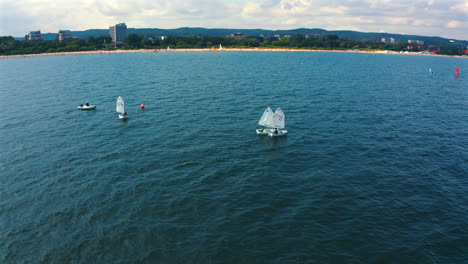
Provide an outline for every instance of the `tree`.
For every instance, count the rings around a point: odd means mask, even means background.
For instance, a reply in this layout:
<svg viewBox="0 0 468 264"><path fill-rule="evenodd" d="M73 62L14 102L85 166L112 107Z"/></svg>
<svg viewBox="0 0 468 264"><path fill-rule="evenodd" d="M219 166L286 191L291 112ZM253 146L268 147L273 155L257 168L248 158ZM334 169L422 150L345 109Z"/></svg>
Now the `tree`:
<svg viewBox="0 0 468 264"><path fill-rule="evenodd" d="M142 43L143 37L140 36L136 34L131 34L127 36L126 40L125 40L128 45L134 48L140 48L142 47Z"/></svg>
<svg viewBox="0 0 468 264"><path fill-rule="evenodd" d="M299 33L297 34L296 35L292 37L291 42L291 46L294 47L302 47L304 44L305 36L302 34Z"/></svg>

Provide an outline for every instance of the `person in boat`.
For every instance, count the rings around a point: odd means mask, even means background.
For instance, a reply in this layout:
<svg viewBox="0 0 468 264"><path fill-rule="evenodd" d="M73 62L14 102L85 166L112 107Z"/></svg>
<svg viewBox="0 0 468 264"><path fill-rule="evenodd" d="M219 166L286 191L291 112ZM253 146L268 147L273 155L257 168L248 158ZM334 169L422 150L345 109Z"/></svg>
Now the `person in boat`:
<svg viewBox="0 0 468 264"><path fill-rule="evenodd" d="M80 104L80 107L83 107L83 104Z"/></svg>
<svg viewBox="0 0 468 264"><path fill-rule="evenodd" d="M262 129L262 133L265 133L267 131L264 129Z"/></svg>
<svg viewBox="0 0 468 264"><path fill-rule="evenodd" d="M124 112L124 116L127 116L127 112Z"/></svg>
<svg viewBox="0 0 468 264"><path fill-rule="evenodd" d="M279 129L277 127L275 130L275 134L278 134L279 133Z"/></svg>
<svg viewBox="0 0 468 264"><path fill-rule="evenodd" d="M87 101L86 106L90 106L90 105Z"/></svg>

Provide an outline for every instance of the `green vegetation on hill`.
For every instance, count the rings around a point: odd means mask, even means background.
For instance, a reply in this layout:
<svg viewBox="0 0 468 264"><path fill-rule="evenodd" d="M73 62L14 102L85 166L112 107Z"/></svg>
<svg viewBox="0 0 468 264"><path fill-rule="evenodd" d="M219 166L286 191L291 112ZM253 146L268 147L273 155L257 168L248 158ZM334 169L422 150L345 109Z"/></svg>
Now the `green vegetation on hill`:
<svg viewBox="0 0 468 264"><path fill-rule="evenodd" d="M179 37L198 36L214 36L223 37L236 32L241 32L246 36L250 36L271 35L269 36L279 35L283 37L286 35L293 36L300 34L318 37L324 37L328 35L336 35L341 39L380 42L382 38L388 39L393 38L398 41L403 42L408 42L408 40L419 40L428 45L440 45L468 47L468 40L451 40L446 38L425 36L370 32L362 32L346 30L334 30L330 31L318 28L303 28L284 30L247 29L210 28L192 27L180 27L182 28L170 29L148 28L128 28L126 33L148 36L175 36ZM71 33L81 39L87 39L92 36L94 37L109 36L109 29L92 29L83 31L72 31Z"/></svg>
<svg viewBox="0 0 468 264"><path fill-rule="evenodd" d="M110 36L90 37L86 40L81 39L73 40L68 42L50 41L20 41L16 40L12 37L0 37L0 55L36 54L45 53L82 51L118 49L164 49L168 47L173 49L182 48L186 49L195 48L205 48L218 47L220 44L227 48L250 48L254 47L277 48L304 49L342 50L355 49L406 51L414 51L430 50L437 51L438 54L455 55L464 55L464 48L445 45L422 45L402 43L396 45L373 41L364 41L341 39L336 35L327 35L314 38L301 34L297 34L290 37L273 37L269 36L261 37L232 38L219 36L204 37L176 36L170 36L163 39L146 35L130 34L126 39L126 43L115 46L107 44L111 42Z"/></svg>

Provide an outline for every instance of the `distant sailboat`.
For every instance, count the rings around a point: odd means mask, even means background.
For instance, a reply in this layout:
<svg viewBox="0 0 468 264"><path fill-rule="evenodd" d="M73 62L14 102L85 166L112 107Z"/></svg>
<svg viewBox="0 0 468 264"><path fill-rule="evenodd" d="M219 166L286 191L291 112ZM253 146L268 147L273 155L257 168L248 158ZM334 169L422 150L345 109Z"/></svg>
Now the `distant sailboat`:
<svg viewBox="0 0 468 264"><path fill-rule="evenodd" d="M269 136L274 137L286 135L288 132L288 131L283 129L285 126L285 116L281 109L279 108L277 108L277 109L273 115L272 123L271 127L275 128L274 129L273 131L269 132L268 133Z"/></svg>
<svg viewBox="0 0 468 264"><path fill-rule="evenodd" d="M119 119L126 119L127 117L127 113L125 111L125 107L123 98L120 96L119 96L116 103L116 112L120 113L119 114Z"/></svg>
<svg viewBox="0 0 468 264"><path fill-rule="evenodd" d="M268 108L266 109L258 122L258 125L262 126L265 128L257 129L256 130L257 134L262 135L268 135L269 132L273 132L274 131L272 128L273 113L271 108L270 107L266 107Z"/></svg>
<svg viewBox="0 0 468 264"><path fill-rule="evenodd" d="M432 76L433 74L433 72L431 68L429 68L429 72Z"/></svg>
<svg viewBox="0 0 468 264"><path fill-rule="evenodd" d="M219 50L223 50L223 48L221 44L219 44Z"/></svg>

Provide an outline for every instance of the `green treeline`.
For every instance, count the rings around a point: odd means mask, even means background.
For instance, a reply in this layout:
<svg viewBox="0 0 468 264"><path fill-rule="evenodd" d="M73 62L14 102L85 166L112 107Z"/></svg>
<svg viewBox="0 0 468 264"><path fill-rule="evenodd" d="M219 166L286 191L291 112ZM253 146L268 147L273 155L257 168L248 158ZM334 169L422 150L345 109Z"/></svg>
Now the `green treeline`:
<svg viewBox="0 0 468 264"><path fill-rule="evenodd" d="M195 48L217 48L220 44L226 48L252 48L256 47L273 48L308 49L343 50L355 49L364 50L377 50L410 51L414 52L426 50L436 50L438 54L453 55L463 55L464 51L461 47L445 46L430 46L404 43L396 44L387 44L379 42L348 40L339 38L335 35L329 35L318 38L309 38L301 34L290 37L284 37L280 38L272 37L248 37L239 39L226 37L182 37L170 36L163 39L132 34L126 38L125 44L121 44L116 46L110 44L112 39L108 36L104 37L91 37L86 40L78 39L66 42L52 41L22 41L16 40L12 37L0 37L0 55L38 54L47 53L122 49L165 49L169 47L172 49L182 48L186 49Z"/></svg>
<svg viewBox="0 0 468 264"><path fill-rule="evenodd" d="M84 51L101 50L106 48L104 44L104 40L108 43L110 43L111 39L110 37L101 37L97 38L91 37L87 40L78 39L71 41L67 42L51 41L20 41L16 40L12 37L0 37L0 55L9 55L32 54L48 53L65 52Z"/></svg>

